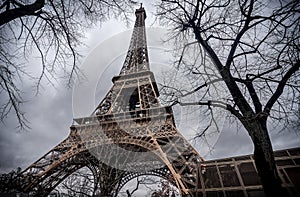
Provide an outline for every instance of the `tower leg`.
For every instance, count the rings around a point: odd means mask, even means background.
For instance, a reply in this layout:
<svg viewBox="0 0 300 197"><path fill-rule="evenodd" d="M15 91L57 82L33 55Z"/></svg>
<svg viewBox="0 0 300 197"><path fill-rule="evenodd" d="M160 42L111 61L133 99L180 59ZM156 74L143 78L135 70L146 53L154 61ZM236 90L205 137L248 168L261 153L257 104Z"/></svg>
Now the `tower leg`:
<svg viewBox="0 0 300 197"><path fill-rule="evenodd" d="M98 186L100 191L98 192L96 192L96 196L107 197L111 197L116 195L116 190L118 187L119 183L123 176L124 172L121 171L111 167L104 164L99 164L98 169L97 182L99 183Z"/></svg>

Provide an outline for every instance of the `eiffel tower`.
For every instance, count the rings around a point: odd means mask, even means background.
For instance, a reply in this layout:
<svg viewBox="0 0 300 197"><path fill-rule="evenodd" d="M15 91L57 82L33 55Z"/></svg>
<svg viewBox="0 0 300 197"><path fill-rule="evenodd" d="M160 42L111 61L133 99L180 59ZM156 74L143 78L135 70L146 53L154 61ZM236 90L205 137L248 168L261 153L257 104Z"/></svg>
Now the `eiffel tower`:
<svg viewBox="0 0 300 197"><path fill-rule="evenodd" d="M76 171L83 167L87 167L92 171L94 178L94 191L98 191L98 196L116 196L122 187L129 181L141 175L155 175L166 179L177 187L181 196L202 196L203 182L200 178L200 164L203 160L195 150L176 128L171 107L162 107L158 99L159 93L153 74L150 70L146 39L145 23L146 13L142 6L135 11L136 19L128 51L124 63L118 76L113 77L113 86L93 112L91 116L74 119L76 123L70 127L70 133L68 137L23 171L19 177L20 183L16 189L21 192L30 193L35 196L46 196L66 178Z"/></svg>

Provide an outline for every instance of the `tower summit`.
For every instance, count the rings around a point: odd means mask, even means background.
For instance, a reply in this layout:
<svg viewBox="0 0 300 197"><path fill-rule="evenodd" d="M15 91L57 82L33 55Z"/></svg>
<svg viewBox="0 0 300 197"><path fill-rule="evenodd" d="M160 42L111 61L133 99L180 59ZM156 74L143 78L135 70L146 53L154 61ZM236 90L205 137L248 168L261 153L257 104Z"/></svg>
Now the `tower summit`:
<svg viewBox="0 0 300 197"><path fill-rule="evenodd" d="M141 3L141 7L135 11L136 19L131 39L129 48L126 56L125 61L121 70L120 75L125 75L127 74L141 72L150 70L149 65L148 53L147 49L146 34L145 25L146 13Z"/></svg>

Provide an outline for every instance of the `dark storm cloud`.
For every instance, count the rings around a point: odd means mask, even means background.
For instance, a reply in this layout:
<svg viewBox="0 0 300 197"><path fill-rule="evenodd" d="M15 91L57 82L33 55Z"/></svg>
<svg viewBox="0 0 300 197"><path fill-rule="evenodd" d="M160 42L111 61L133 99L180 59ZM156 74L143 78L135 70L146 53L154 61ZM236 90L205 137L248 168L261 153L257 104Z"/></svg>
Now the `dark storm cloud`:
<svg viewBox="0 0 300 197"><path fill-rule="evenodd" d="M0 172L6 172L19 166L24 168L36 160L65 138L68 135L69 127L72 123L71 90L61 86L55 90L50 88L47 90L42 90L39 96L32 96L32 92L29 87L26 95L25 93L23 97L33 97L22 106L27 118L30 122L31 129L28 131L19 131L16 127L17 122L13 113L13 111L5 121L5 125L1 124L0 127L1 132L0 133Z"/></svg>
<svg viewBox="0 0 300 197"><path fill-rule="evenodd" d="M27 87L22 92L26 92L27 101L23 106L23 111L27 113L27 118L30 122L31 130L27 132L20 132L15 128L16 124L14 113L5 120L6 125L0 124L0 173L6 172L19 166L23 169L38 159L60 142L68 135L73 116L72 109L72 93L71 89L67 89L62 83L54 89L47 86L42 90L38 96L34 97L32 91L32 87ZM238 130L234 127L230 127L226 125L219 138L210 155L203 155L205 159L215 159L253 153L253 146L249 136L244 129ZM273 132L272 137L274 149L281 149L289 147L300 146L300 137L293 132ZM103 41L103 38L108 38L117 32L125 29L113 23L99 29L91 31L87 44L90 45L90 50L96 46L99 41ZM157 72L154 68L153 72Z"/></svg>
<svg viewBox="0 0 300 197"><path fill-rule="evenodd" d="M212 151L206 155L204 155L204 159L208 160L221 158L230 157L247 154L252 154L253 152L253 146L251 142L251 140L249 136L244 129L238 129L234 126L228 126L227 124L221 132L220 136L214 147Z"/></svg>
<svg viewBox="0 0 300 197"><path fill-rule="evenodd" d="M253 144L250 137L247 132L244 128L236 128L235 124L230 125L226 125L221 133L219 138L212 151L206 155L204 155L204 159L208 160L215 159L238 156L243 155L253 154ZM280 150L289 148L300 147L300 133L296 131L284 130L280 132L274 128L269 131L272 144L274 150Z"/></svg>
<svg viewBox="0 0 300 197"><path fill-rule="evenodd" d="M71 126L73 117L72 102L72 89L66 88L66 83L62 80L57 82L55 88L46 83L43 83L43 87L37 96L35 96L35 91L32 85L32 81L28 81L24 80L22 87L23 97L26 101L22 106L22 111L26 112L26 117L30 123L31 130L27 131L20 131L15 127L18 125L13 110L5 120L5 124L0 123L0 173L5 173L20 166L23 169L27 167L34 162L67 137L69 133L69 127ZM83 47L80 50L84 57L87 57L89 52L101 42L116 33L124 31L125 25L119 23L115 20L113 20L109 23L103 24L102 28L96 27L85 34L87 38L84 42L88 45L88 48ZM30 59L31 71L39 74L39 61L34 58Z"/></svg>

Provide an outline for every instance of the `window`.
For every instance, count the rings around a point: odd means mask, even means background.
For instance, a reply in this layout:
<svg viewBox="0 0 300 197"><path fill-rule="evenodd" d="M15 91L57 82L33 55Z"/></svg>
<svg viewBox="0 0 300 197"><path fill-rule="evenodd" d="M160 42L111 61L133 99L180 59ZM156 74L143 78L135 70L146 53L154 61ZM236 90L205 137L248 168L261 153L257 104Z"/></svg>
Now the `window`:
<svg viewBox="0 0 300 197"><path fill-rule="evenodd" d="M238 167L243 180L245 186L258 185L262 184L261 183L258 175L253 165L253 163L241 163Z"/></svg>
<svg viewBox="0 0 300 197"><path fill-rule="evenodd" d="M219 169L221 174L224 187L240 186L240 184L236 173L235 168L233 164L229 165L223 165L219 166Z"/></svg>
<svg viewBox="0 0 300 197"><path fill-rule="evenodd" d="M202 172L202 174L204 182L206 188L216 188L221 187L221 186L216 166L207 166L205 171Z"/></svg>
<svg viewBox="0 0 300 197"><path fill-rule="evenodd" d="M240 197L244 196L244 194L242 190L237 190L239 191L226 191L226 196L229 197Z"/></svg>
<svg viewBox="0 0 300 197"><path fill-rule="evenodd" d="M210 192L206 192L206 196L209 197L223 197L224 195L222 191L208 191Z"/></svg>
<svg viewBox="0 0 300 197"><path fill-rule="evenodd" d="M249 197L265 197L264 193L262 189L258 189L260 190L248 190L247 192Z"/></svg>

